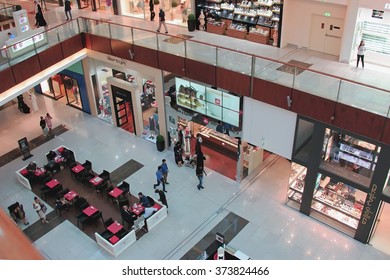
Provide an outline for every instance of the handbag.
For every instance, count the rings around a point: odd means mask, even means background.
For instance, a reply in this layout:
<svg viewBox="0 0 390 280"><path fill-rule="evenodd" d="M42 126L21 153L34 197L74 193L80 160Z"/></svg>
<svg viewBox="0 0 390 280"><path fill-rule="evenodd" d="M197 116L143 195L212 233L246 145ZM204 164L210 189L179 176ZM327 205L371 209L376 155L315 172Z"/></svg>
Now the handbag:
<svg viewBox="0 0 390 280"><path fill-rule="evenodd" d="M39 205L41 206L41 209L43 213L46 213L47 209L47 207L43 204Z"/></svg>

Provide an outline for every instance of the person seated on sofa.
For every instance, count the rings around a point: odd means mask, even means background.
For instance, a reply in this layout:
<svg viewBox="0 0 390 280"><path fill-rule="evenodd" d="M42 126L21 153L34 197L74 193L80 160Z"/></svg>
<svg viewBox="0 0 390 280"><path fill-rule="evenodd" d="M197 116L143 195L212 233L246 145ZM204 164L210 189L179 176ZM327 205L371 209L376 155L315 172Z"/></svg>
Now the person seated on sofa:
<svg viewBox="0 0 390 280"><path fill-rule="evenodd" d="M145 207L144 214L144 218L146 219L152 215L154 213L158 211L158 209L153 207Z"/></svg>
<svg viewBox="0 0 390 280"><path fill-rule="evenodd" d="M139 203L141 203L145 208L148 207L152 206L151 203L147 197L148 196L143 195L142 192L139 192L138 195L139 199Z"/></svg>
<svg viewBox="0 0 390 280"><path fill-rule="evenodd" d="M123 207L121 209L121 213L122 219L130 224L130 227L133 226L134 222L137 218L137 215L129 209L127 205L123 205Z"/></svg>
<svg viewBox="0 0 390 280"><path fill-rule="evenodd" d="M57 153L51 150L47 155L47 157L48 161L52 161L53 160L57 157Z"/></svg>
<svg viewBox="0 0 390 280"><path fill-rule="evenodd" d="M37 164L35 162L31 161L27 167L26 169L30 172L34 173L35 172L37 168Z"/></svg>

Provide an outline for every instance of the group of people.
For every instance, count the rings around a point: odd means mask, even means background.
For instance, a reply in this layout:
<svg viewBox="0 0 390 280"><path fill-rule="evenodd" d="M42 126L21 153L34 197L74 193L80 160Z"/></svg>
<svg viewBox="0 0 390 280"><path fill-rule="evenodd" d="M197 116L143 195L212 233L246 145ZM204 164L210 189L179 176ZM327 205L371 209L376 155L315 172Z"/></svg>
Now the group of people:
<svg viewBox="0 0 390 280"><path fill-rule="evenodd" d="M40 126L44 135L47 136L52 133L52 118L50 114L48 112L45 117L41 116L40 117Z"/></svg>
<svg viewBox="0 0 390 280"><path fill-rule="evenodd" d="M34 199L32 205L33 208L36 212L40 219L42 223L50 223L47 219L46 214L47 207L40 201L38 197L34 197ZM19 218L24 224L25 225L29 225L29 223L26 216L26 213L22 204L18 202L16 202L11 214L13 218L14 218L16 222Z"/></svg>
<svg viewBox="0 0 390 280"><path fill-rule="evenodd" d="M156 173L156 178L157 182L158 183L154 184L154 189L155 189L162 184L163 190L163 192L167 192L166 188L166 184L169 184L169 182L167 181L169 170L166 160L167 159L162 159L162 164L158 166Z"/></svg>

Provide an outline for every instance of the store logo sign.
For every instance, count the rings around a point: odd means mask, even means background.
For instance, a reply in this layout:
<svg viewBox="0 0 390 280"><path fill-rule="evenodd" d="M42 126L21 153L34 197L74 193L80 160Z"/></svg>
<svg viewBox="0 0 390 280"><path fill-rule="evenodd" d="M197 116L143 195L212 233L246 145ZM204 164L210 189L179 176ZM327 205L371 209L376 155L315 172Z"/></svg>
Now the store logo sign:
<svg viewBox="0 0 390 280"><path fill-rule="evenodd" d="M390 3L386 3L384 9L390 9Z"/></svg>
<svg viewBox="0 0 390 280"><path fill-rule="evenodd" d="M116 58L111 56L107 56L107 60L111 61L109 62L114 62L121 65L126 66L127 63L126 60L120 58Z"/></svg>
<svg viewBox="0 0 390 280"><path fill-rule="evenodd" d="M366 224L368 221L372 219L374 213L371 211L372 205L372 204L376 198L376 194L377 190L378 189L376 184L373 184L372 188L369 194L368 195L368 199L367 199L365 204L366 206L364 209L362 221L362 224Z"/></svg>

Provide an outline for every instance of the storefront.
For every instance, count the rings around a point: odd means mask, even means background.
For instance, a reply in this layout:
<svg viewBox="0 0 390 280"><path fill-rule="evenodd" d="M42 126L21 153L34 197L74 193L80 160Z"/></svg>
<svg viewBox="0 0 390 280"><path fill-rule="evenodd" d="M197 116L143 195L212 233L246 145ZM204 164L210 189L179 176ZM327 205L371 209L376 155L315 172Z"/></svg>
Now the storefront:
<svg viewBox="0 0 390 280"><path fill-rule="evenodd" d="M156 136L161 133L165 138L165 122L163 117L161 122L161 117L165 113L163 104L164 96L163 97L161 70L155 69L126 60L94 52L91 52L90 58L84 60L83 63L90 78L87 82L91 88L89 96L91 101L92 114L105 121L136 135L154 143L156 142Z"/></svg>
<svg viewBox="0 0 390 280"><path fill-rule="evenodd" d="M86 86L84 78L84 73L81 62L77 62L69 67L54 75L45 80L35 87L35 91L60 101L68 105L89 113L90 113L90 109L87 94Z"/></svg>
<svg viewBox="0 0 390 280"><path fill-rule="evenodd" d="M195 150L196 138L200 136L202 139L202 152L206 157L205 166L216 171L225 176L237 181L240 181L259 166L263 159L263 150L248 143L241 140L241 136L243 103L243 98L233 93L177 77L172 77L166 84L166 116L169 132L171 147L178 141L182 142L185 163L195 155Z"/></svg>
<svg viewBox="0 0 390 280"><path fill-rule="evenodd" d="M389 201L388 191L389 165L388 158L390 152L387 146L367 138L302 117L298 117L290 177L288 184L286 204L291 207L328 225L364 243L368 242L373 237L374 229L380 217L381 204ZM381 216L381 220L386 218L390 225L390 217ZM390 245L390 237L387 241Z"/></svg>
<svg viewBox="0 0 390 280"><path fill-rule="evenodd" d="M134 17L148 20L152 20L152 16L151 9L155 12L153 18L157 23L159 18L158 15L161 7L165 12L165 18L167 23L172 24L186 26L188 16L191 12L192 0L146 0L148 1L141 0L137 0L123 1L117 0L118 10L118 15ZM150 1L153 1L153 5L150 7Z"/></svg>

